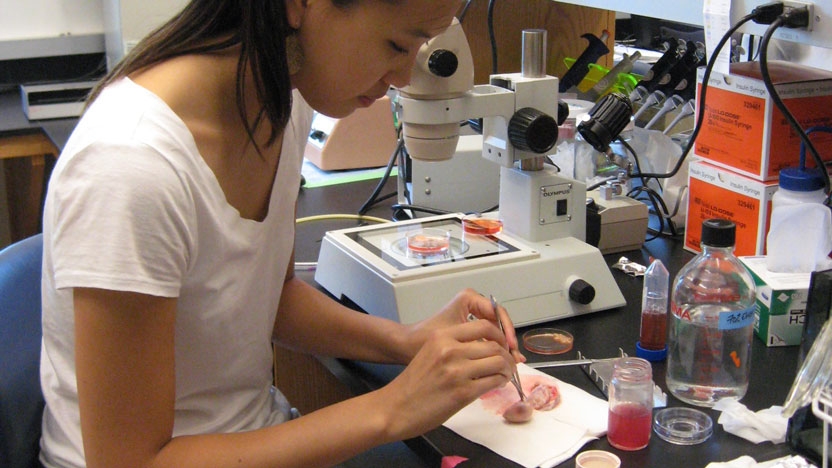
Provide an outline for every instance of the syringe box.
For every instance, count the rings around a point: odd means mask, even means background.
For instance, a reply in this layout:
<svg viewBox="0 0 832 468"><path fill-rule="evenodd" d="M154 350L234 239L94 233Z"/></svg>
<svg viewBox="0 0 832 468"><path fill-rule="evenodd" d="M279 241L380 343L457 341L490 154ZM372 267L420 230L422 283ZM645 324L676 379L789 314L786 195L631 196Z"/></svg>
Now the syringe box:
<svg viewBox="0 0 832 468"><path fill-rule="evenodd" d="M711 162L760 181L778 180L780 168L798 165L801 139L793 130L773 101L761 79L759 62L732 63L730 76L713 71L708 84L703 124L695 144L695 154ZM832 72L781 61L768 61L769 70L779 96L803 128L832 125ZM823 133L812 134L812 142L825 161L832 161L832 135ZM701 67L698 72L698 97L700 93L704 71ZM697 97L697 107L702 105Z"/></svg>
<svg viewBox="0 0 832 468"><path fill-rule="evenodd" d="M747 256L740 258L752 275L756 285L756 297L754 330L756 335L770 347L800 345L804 326L811 273L778 273L769 271L766 267L765 256Z"/></svg>
<svg viewBox="0 0 832 468"><path fill-rule="evenodd" d="M700 242L703 221L713 218L727 219L736 223L736 237L735 254L739 256L760 255L765 254L765 242L770 220L772 198L779 186L776 182L762 182L725 169L701 160L690 161L688 173L688 185L689 189L685 233L685 249L697 253L701 251Z"/></svg>

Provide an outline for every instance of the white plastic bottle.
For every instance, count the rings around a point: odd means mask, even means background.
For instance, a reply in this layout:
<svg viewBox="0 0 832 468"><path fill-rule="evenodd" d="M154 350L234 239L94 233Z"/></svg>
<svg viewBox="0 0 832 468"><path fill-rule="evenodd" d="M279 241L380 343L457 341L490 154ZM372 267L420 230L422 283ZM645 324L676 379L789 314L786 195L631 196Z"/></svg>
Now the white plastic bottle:
<svg viewBox="0 0 832 468"><path fill-rule="evenodd" d="M813 168L787 168L780 171L779 183L780 187L773 197L771 218L766 247L766 262L768 270L774 272L785 272L806 273L829 268L832 264L828 256L832 248L832 210L823 204L826 197L824 190L824 178L821 171Z"/></svg>

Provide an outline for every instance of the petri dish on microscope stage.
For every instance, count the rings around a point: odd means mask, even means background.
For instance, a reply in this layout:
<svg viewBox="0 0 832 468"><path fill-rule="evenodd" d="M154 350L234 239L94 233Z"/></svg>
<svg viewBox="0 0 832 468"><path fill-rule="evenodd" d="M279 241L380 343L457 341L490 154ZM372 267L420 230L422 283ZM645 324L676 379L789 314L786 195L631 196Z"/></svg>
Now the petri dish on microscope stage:
<svg viewBox="0 0 832 468"><path fill-rule="evenodd" d="M539 328L528 331L523 334L523 344L526 350L534 353L548 355L553 355L565 353L571 350L574 342L574 338L570 333L563 330L552 328Z"/></svg>
<svg viewBox="0 0 832 468"><path fill-rule="evenodd" d="M678 445L693 445L701 443L708 439L713 431L713 422L710 416L703 412L692 408L682 407L663 408L654 415L653 430L659 437L668 442Z"/></svg>
<svg viewBox="0 0 832 468"><path fill-rule="evenodd" d="M471 214L462 218L463 233L477 235L492 235L501 232L503 227L503 223L500 219L485 217L479 214Z"/></svg>
<svg viewBox="0 0 832 468"><path fill-rule="evenodd" d="M450 245L451 236L450 231L441 229L431 228L426 228L408 232L406 238L408 253L417 256L427 256L442 255L448 252Z"/></svg>

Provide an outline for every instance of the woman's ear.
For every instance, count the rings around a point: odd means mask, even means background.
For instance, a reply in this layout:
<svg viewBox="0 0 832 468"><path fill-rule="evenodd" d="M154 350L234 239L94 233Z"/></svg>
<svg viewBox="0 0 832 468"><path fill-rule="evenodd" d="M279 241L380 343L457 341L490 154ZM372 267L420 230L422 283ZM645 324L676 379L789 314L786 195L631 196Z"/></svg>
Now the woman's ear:
<svg viewBox="0 0 832 468"><path fill-rule="evenodd" d="M307 0L284 0L286 5L287 19L288 24L291 28L296 30L300 28L305 9L307 4Z"/></svg>

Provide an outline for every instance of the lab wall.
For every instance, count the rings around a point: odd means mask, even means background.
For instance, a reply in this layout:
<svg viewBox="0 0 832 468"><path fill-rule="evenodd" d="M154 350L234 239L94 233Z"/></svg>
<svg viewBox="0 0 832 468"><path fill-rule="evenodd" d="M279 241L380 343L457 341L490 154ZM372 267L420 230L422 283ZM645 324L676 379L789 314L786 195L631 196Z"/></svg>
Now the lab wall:
<svg viewBox="0 0 832 468"><path fill-rule="evenodd" d="M77 35L100 34L104 32L102 8L102 0L0 0L0 41L5 41L46 38L70 35Z"/></svg>

